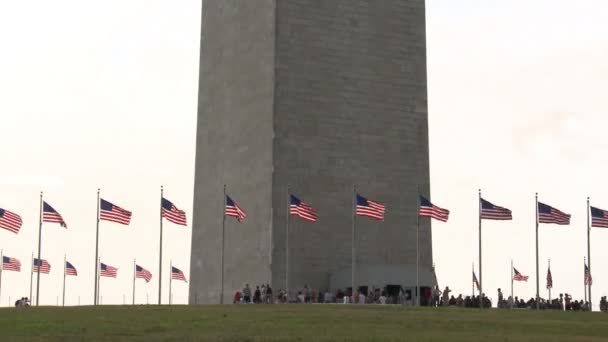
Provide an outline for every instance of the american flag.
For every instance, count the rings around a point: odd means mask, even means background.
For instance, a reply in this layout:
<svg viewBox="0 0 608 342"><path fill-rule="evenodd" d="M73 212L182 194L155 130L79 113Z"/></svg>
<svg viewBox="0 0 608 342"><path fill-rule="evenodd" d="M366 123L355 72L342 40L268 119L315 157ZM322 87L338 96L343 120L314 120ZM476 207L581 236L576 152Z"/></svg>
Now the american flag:
<svg viewBox="0 0 608 342"><path fill-rule="evenodd" d="M183 280L181 281L187 282L187 281L183 272L177 268L176 267L172 267L171 274L172 279L177 280Z"/></svg>
<svg viewBox="0 0 608 342"><path fill-rule="evenodd" d="M311 222L316 222L318 218L317 212L309 205L302 201L294 195L290 195L290 214Z"/></svg>
<svg viewBox="0 0 608 342"><path fill-rule="evenodd" d="M590 209L591 211L591 215L592 219L591 226L594 227L604 228L608 228L608 211L603 210L595 207L591 207Z"/></svg>
<svg viewBox="0 0 608 342"><path fill-rule="evenodd" d="M100 206L99 219L114 222L125 225L129 225L132 213L113 204L103 199L100 199Z"/></svg>
<svg viewBox="0 0 608 342"><path fill-rule="evenodd" d="M65 270L65 275L69 275L76 276L78 275L76 269L70 262L66 261Z"/></svg>
<svg viewBox="0 0 608 342"><path fill-rule="evenodd" d="M22 224L22 220L20 216L7 210L1 209L0 207L0 228L8 230L14 233L18 233L20 229Z"/></svg>
<svg viewBox="0 0 608 342"><path fill-rule="evenodd" d="M587 265L588 264L585 264L584 277L584 284L587 285L592 285L592 277L589 269Z"/></svg>
<svg viewBox="0 0 608 342"><path fill-rule="evenodd" d="M161 201L162 207L161 215L169 221L176 224L186 226L187 224L187 220L185 211L178 209L173 203L163 197Z"/></svg>
<svg viewBox="0 0 608 342"><path fill-rule="evenodd" d="M496 220L512 220L512 214L511 210L503 207L497 206L486 200L480 198L481 210L481 219Z"/></svg>
<svg viewBox="0 0 608 342"><path fill-rule="evenodd" d="M547 289L551 289L553 287L553 283L552 276L550 268L548 268L547 277L546 281L547 281L546 287Z"/></svg>
<svg viewBox="0 0 608 342"><path fill-rule="evenodd" d="M236 204L237 203L228 196L226 196L226 200L225 213L226 216L236 217L239 222L243 222L247 215L246 216L245 212Z"/></svg>
<svg viewBox="0 0 608 342"><path fill-rule="evenodd" d="M518 270L513 267L514 277L513 275L513 280L518 281L527 281L529 277L527 276L522 275Z"/></svg>
<svg viewBox="0 0 608 342"><path fill-rule="evenodd" d="M479 289L480 291L480 284L478 280L474 271L473 272L473 282L475 285L478 291Z"/></svg>
<svg viewBox="0 0 608 342"><path fill-rule="evenodd" d="M152 276L152 275L149 271L142 267L138 265L136 265L135 273L136 277L137 278L141 278L148 282L151 280Z"/></svg>
<svg viewBox="0 0 608 342"><path fill-rule="evenodd" d="M59 223L61 227L67 228L67 226L61 215L51 206L46 202L43 202L43 219L42 217L43 222L58 223Z"/></svg>
<svg viewBox="0 0 608 342"><path fill-rule="evenodd" d="M38 269L40 269L40 273L48 274L51 269L51 265L46 261L47 260L34 258L33 263L32 272L37 273L38 273Z"/></svg>
<svg viewBox="0 0 608 342"><path fill-rule="evenodd" d="M5 256L3 256L3 262L2 269L5 270L15 271L20 272L21 264L19 260L18 259Z"/></svg>
<svg viewBox="0 0 608 342"><path fill-rule="evenodd" d="M103 263L100 263L100 276L116 278L118 269L114 267L107 265Z"/></svg>
<svg viewBox="0 0 608 342"><path fill-rule="evenodd" d="M538 223L552 223L560 225L570 225L570 219L571 215L562 212L548 205L538 202Z"/></svg>
<svg viewBox="0 0 608 342"><path fill-rule="evenodd" d="M430 217L439 220L443 222L447 222L449 215L449 210L441 208L432 204L429 200L422 196L420 196L420 204L419 215L423 217Z"/></svg>
<svg viewBox="0 0 608 342"><path fill-rule="evenodd" d="M380 203L369 200L363 197L356 193L356 215L370 217L382 221L384 220L385 209L385 205Z"/></svg>

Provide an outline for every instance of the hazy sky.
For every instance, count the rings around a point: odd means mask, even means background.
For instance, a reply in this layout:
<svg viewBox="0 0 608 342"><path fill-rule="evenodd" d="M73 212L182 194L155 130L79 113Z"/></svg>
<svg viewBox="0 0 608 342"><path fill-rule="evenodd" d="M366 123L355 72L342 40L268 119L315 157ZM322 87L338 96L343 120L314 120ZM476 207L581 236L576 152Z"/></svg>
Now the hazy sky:
<svg viewBox="0 0 608 342"><path fill-rule="evenodd" d="M0 1L0 115L3 128L0 141L4 148L0 176L0 207L22 214L25 223L19 235L0 230L0 245L5 255L21 259L23 272L2 272L2 304L28 294L30 258L36 246L39 190L45 190L45 199L63 215L69 226L68 231L50 223L43 226L43 257L52 263L52 274L42 276L41 304L54 304L61 299L62 262L64 250L80 275L68 278L66 304L91 304L94 261L96 190L100 186L103 198L134 212L131 227L101 222L100 253L103 262L119 268L118 279L101 279L102 303L130 302L133 258L155 275L150 285L137 279L137 303L156 302L158 267L158 213L160 184L165 184L167 197L191 216L193 186L201 0L133 0L123 1ZM449 224L433 223L434 257L440 284L469 295L471 288L471 262L477 263L477 189L481 187L485 198L514 211L513 222L484 222L484 287L488 295L496 299L496 287L509 292L510 259L531 281L514 285L516 294L531 297L534 293L534 192L538 191L541 200L573 215L571 227L544 225L540 228L541 287L543 296L548 257L552 264L554 294L566 292L583 297L583 257L586 253L586 196L591 196L594 205L608 209L608 197L603 182L608 156L603 154L608 144L603 136L607 120L608 56L608 2L600 0L561 1L555 0L428 0L427 9L429 111L432 194L435 203L452 210ZM190 229L165 223L165 276L171 260L189 276ZM608 230L592 230L592 267L595 302L608 293L608 276L601 272L608 267ZM173 282L174 302L187 302L187 283ZM164 301L168 300L168 282L165 278Z"/></svg>

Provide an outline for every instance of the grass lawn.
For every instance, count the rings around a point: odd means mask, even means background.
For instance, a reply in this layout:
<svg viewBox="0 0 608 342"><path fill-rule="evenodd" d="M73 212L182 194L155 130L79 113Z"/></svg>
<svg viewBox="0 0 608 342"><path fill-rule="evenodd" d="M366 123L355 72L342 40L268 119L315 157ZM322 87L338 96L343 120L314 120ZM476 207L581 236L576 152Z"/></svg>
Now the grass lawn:
<svg viewBox="0 0 608 342"><path fill-rule="evenodd" d="M163 340L186 341L216 340L221 341L446 341L593 341L608 340L608 314L580 312L519 311L499 310L410 308L395 306L318 305L227 305L223 306L117 306L60 308L52 307L7 309L0 309L0 341L69 341L73 340L94 341L159 341Z"/></svg>

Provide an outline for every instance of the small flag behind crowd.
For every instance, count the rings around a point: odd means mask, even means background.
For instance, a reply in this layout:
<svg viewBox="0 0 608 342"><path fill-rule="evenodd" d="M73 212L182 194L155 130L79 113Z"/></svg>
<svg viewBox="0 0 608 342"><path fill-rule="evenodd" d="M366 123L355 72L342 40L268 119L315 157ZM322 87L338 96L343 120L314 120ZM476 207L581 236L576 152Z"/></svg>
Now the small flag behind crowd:
<svg viewBox="0 0 608 342"><path fill-rule="evenodd" d="M152 276L152 275L149 271L142 267L138 265L136 265L136 271L135 269L136 274L136 278L141 278L148 282L151 280Z"/></svg>
<svg viewBox="0 0 608 342"><path fill-rule="evenodd" d="M69 275L76 276L78 275L76 269L70 262L66 261L65 270L65 275Z"/></svg>
<svg viewBox="0 0 608 342"><path fill-rule="evenodd" d="M18 233L20 229L22 224L22 220L20 216L10 211L6 210L0 208L0 228L5 229L14 233Z"/></svg>
<svg viewBox="0 0 608 342"><path fill-rule="evenodd" d="M186 278L183 272L177 268L176 267L172 267L171 274L172 279L177 280L181 280L185 282L187 282Z"/></svg>
<svg viewBox="0 0 608 342"><path fill-rule="evenodd" d="M552 289L553 285L552 275L551 272L550 268L548 268L547 276L546 281L547 281L546 288L548 289Z"/></svg>
<svg viewBox="0 0 608 342"><path fill-rule="evenodd" d="M585 264L584 277L584 284L587 285L592 285L592 277L589 269L587 265L588 264Z"/></svg>
<svg viewBox="0 0 608 342"><path fill-rule="evenodd" d="M316 222L318 218L317 212L309 205L299 199L295 196L290 194L290 214L311 222Z"/></svg>
<svg viewBox="0 0 608 342"><path fill-rule="evenodd" d="M592 227L607 228L608 228L608 211L603 210L595 207L590 207L592 220L591 225Z"/></svg>
<svg viewBox="0 0 608 342"><path fill-rule="evenodd" d="M382 221L384 220L385 209L385 205L377 202L372 201L356 193L356 215L370 217Z"/></svg>
<svg viewBox="0 0 608 342"><path fill-rule="evenodd" d="M518 281L527 281L529 277L527 276L522 275L518 270L513 267L514 274L513 279L513 280Z"/></svg>
<svg viewBox="0 0 608 342"><path fill-rule="evenodd" d="M3 256L3 260L2 269L5 270L20 272L21 263L18 259L5 256Z"/></svg>
<svg viewBox="0 0 608 342"><path fill-rule="evenodd" d="M51 265L46 261L47 260L34 258L33 261L33 265L32 270L34 273L38 273L38 272L46 274L50 273L51 267Z"/></svg>
<svg viewBox="0 0 608 342"><path fill-rule="evenodd" d="M478 291L479 289L480 291L480 284L476 276L475 272L473 272L473 282L475 285Z"/></svg>
<svg viewBox="0 0 608 342"><path fill-rule="evenodd" d="M103 263L100 263L100 276L116 278L118 269L114 267L107 265Z"/></svg>
<svg viewBox="0 0 608 342"><path fill-rule="evenodd" d="M43 222L55 223L59 223L61 227L67 228L67 226L64 220L60 214L51 206L46 202L43 202L43 216L42 218Z"/></svg>
<svg viewBox="0 0 608 342"><path fill-rule="evenodd" d="M121 208L103 199L100 199L100 204L99 219L113 222L125 225L129 225L132 214L131 212Z"/></svg>
<svg viewBox="0 0 608 342"><path fill-rule="evenodd" d="M432 204L429 200L422 196L420 196L420 200L419 215L423 217L430 217L438 220L443 222L447 222L449 217L449 210L441 208Z"/></svg>
<svg viewBox="0 0 608 342"><path fill-rule="evenodd" d="M480 198L481 210L481 218L491 220L512 220L512 213L509 209L497 206L486 200Z"/></svg>
<svg viewBox="0 0 608 342"><path fill-rule="evenodd" d="M236 203L234 200L233 200L228 196L226 196L226 200L225 213L226 216L235 217L239 222L243 222L247 215L245 213Z"/></svg>
<svg viewBox="0 0 608 342"><path fill-rule="evenodd" d="M187 224L186 214L185 211L179 209L171 202L165 198L162 198L161 203L162 201L162 217L166 218L169 221L176 224L186 226Z"/></svg>
<svg viewBox="0 0 608 342"><path fill-rule="evenodd" d="M569 225L570 221L571 215L567 214L548 205L538 202L538 223L551 223L561 225Z"/></svg>

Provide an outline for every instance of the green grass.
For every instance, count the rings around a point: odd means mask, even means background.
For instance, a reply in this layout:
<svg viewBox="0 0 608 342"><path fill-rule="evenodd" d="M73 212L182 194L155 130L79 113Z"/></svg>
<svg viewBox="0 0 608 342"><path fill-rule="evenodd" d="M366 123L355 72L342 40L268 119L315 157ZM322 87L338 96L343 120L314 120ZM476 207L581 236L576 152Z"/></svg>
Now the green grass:
<svg viewBox="0 0 608 342"><path fill-rule="evenodd" d="M0 341L69 341L73 340L92 341L159 341L163 340L186 341L216 340L221 341L426 341L591 341L608 340L608 314L575 312L523 311L496 310L409 308L394 306L320 305L233 305L227 306L149 306L123 307L119 306L58 308L51 307L8 309L0 309Z"/></svg>

